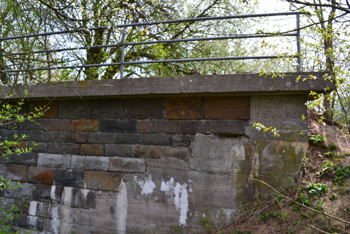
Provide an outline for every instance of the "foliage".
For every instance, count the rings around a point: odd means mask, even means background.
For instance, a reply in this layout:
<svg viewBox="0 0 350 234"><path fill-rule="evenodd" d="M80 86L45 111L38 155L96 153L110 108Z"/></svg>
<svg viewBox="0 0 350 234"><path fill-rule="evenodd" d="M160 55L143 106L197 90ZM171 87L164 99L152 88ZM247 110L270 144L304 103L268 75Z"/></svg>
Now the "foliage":
<svg viewBox="0 0 350 234"><path fill-rule="evenodd" d="M350 166L339 166L341 167L337 167L333 180L334 183L337 184L343 184L345 179L346 179L350 177Z"/></svg>
<svg viewBox="0 0 350 234"><path fill-rule="evenodd" d="M311 183L307 186L308 192L311 195L315 195L320 196L324 194L329 190L326 186L325 184L321 183Z"/></svg>
<svg viewBox="0 0 350 234"><path fill-rule="evenodd" d="M285 218L288 214L287 212L282 212L284 213L278 212L276 212L271 210L267 213L264 213L259 216L259 218L266 222L270 217L273 217L277 219Z"/></svg>
<svg viewBox="0 0 350 234"><path fill-rule="evenodd" d="M310 142L314 144L321 143L325 141L325 138L320 134L316 135L311 135L309 139Z"/></svg>

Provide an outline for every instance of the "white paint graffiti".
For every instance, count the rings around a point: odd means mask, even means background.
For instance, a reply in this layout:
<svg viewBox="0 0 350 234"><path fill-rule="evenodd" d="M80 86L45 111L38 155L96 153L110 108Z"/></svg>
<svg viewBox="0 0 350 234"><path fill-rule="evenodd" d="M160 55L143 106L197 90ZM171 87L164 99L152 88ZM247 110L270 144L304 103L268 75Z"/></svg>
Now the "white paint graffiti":
<svg viewBox="0 0 350 234"><path fill-rule="evenodd" d="M30 204L28 211L28 214L34 216L36 215L37 203L36 201L31 201Z"/></svg>
<svg viewBox="0 0 350 234"><path fill-rule="evenodd" d="M134 179L135 181L141 188L142 189L141 194L146 196L152 194L154 189L156 188L155 184L152 180L152 176L150 174L149 176L145 178L145 181L139 180L138 181L136 176Z"/></svg>
<svg viewBox="0 0 350 234"><path fill-rule="evenodd" d="M127 189L126 184L122 181L119 188L119 193L117 194L116 205L116 215L117 223L116 221L118 233L120 234L124 234L126 233L127 219L128 200L127 197Z"/></svg>
<svg viewBox="0 0 350 234"><path fill-rule="evenodd" d="M173 195L175 208L180 211L180 213L179 224L182 225L186 226L187 214L189 208L187 207L189 206L188 199L187 184L185 183L181 185L180 183L174 183L174 179L172 178L167 182L162 181L161 186L161 191L165 192L167 196L169 196Z"/></svg>

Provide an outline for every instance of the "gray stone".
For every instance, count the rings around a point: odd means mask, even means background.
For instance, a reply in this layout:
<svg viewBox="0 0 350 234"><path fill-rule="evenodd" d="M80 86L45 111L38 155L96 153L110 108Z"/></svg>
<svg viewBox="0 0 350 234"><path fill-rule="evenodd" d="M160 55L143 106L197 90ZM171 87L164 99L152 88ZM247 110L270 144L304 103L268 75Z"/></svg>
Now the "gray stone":
<svg viewBox="0 0 350 234"><path fill-rule="evenodd" d="M132 146L130 145L121 145L109 144L105 146L105 155L110 156L115 156L128 157L132 157Z"/></svg>
<svg viewBox="0 0 350 234"><path fill-rule="evenodd" d="M7 164L6 167L7 168L6 173L6 178L11 180L16 181L26 182L27 180L27 166L23 165Z"/></svg>
<svg viewBox="0 0 350 234"><path fill-rule="evenodd" d="M110 160L110 166L109 170L111 171L130 172L137 172L144 173L145 171L145 164L143 159L124 158L118 157L111 157Z"/></svg>
<svg viewBox="0 0 350 234"><path fill-rule="evenodd" d="M191 145L192 141L194 140L194 136L192 135L186 135L174 134L176 135L172 135L171 140L171 146L183 147L187 147Z"/></svg>
<svg viewBox="0 0 350 234"><path fill-rule="evenodd" d="M29 183L21 183L21 187L19 187L17 182L12 182L11 180L10 184L12 187L16 187L18 188L14 190L12 189L8 189L8 187L5 191L5 197L16 198L21 199L25 199L32 200L33 196L33 189L34 185Z"/></svg>
<svg viewBox="0 0 350 234"><path fill-rule="evenodd" d="M31 120L26 120L23 122L17 124L17 128L19 129L28 130L47 130L48 126L48 119L35 119Z"/></svg>
<svg viewBox="0 0 350 234"><path fill-rule="evenodd" d="M175 158L184 160L188 160L188 159L190 156L190 151L188 148L182 147L172 147L165 146L161 147L161 155L164 157L169 158Z"/></svg>
<svg viewBox="0 0 350 234"><path fill-rule="evenodd" d="M116 134L114 133L110 133L96 132L92 132L90 133L89 134L89 141L90 143L105 144L113 144L115 140Z"/></svg>
<svg viewBox="0 0 350 234"><path fill-rule="evenodd" d="M81 170L90 170L107 171L109 166L109 157L91 156L86 156L72 155L72 163L71 167L72 169Z"/></svg>
<svg viewBox="0 0 350 234"><path fill-rule="evenodd" d="M70 100L68 101L60 101L59 104L59 118L66 119L74 119L78 118L89 119L90 117L90 113L91 103L90 101L82 100Z"/></svg>
<svg viewBox="0 0 350 234"><path fill-rule="evenodd" d="M26 135L26 138L24 138L28 141L40 142L41 140L41 132L39 131L22 130L21 130L20 130L16 131L16 132L18 136Z"/></svg>
<svg viewBox="0 0 350 234"><path fill-rule="evenodd" d="M21 214L21 215L13 220L13 222L14 226L15 226L27 229L35 229L39 231L42 231L43 229L43 219L39 217L24 215L26 214Z"/></svg>
<svg viewBox="0 0 350 234"><path fill-rule="evenodd" d="M60 186L79 187L84 187L84 171L80 171L64 170L56 170L55 173L55 184Z"/></svg>
<svg viewBox="0 0 350 234"><path fill-rule="evenodd" d="M96 193L91 190L85 189L71 188L65 187L65 189L64 193L66 197L65 200L65 205L70 205L71 207L82 208L87 209L95 207L96 203Z"/></svg>
<svg viewBox="0 0 350 234"><path fill-rule="evenodd" d="M92 100L92 118L97 119L118 119L123 118L125 117L124 110L125 102L121 99L111 99L107 100L104 99L100 100Z"/></svg>
<svg viewBox="0 0 350 234"><path fill-rule="evenodd" d="M144 134L144 137L143 144L148 145L152 145L169 146L171 143L171 135L169 134Z"/></svg>
<svg viewBox="0 0 350 234"><path fill-rule="evenodd" d="M3 140L8 140L13 139L13 137L15 133L13 130L10 130L0 129L0 139Z"/></svg>
<svg viewBox="0 0 350 234"><path fill-rule="evenodd" d="M48 150L49 153L58 154L79 154L80 152L80 146L79 144L69 143L49 143Z"/></svg>
<svg viewBox="0 0 350 234"><path fill-rule="evenodd" d="M32 148L32 152L42 153L46 153L47 152L48 144L49 143L43 142L29 142L29 147Z"/></svg>
<svg viewBox="0 0 350 234"><path fill-rule="evenodd" d="M213 133L220 134L225 134L242 135L244 134L245 126L247 125L247 121L237 120L216 120L214 121L213 122Z"/></svg>
<svg viewBox="0 0 350 234"><path fill-rule="evenodd" d="M71 155L63 154L55 154L39 153L38 156L38 166L41 167L60 168L70 168L71 166Z"/></svg>
<svg viewBox="0 0 350 234"><path fill-rule="evenodd" d="M38 153L23 153L25 154L15 155L14 158L14 162L15 164L26 165L31 165L36 166L38 161Z"/></svg>
<svg viewBox="0 0 350 234"><path fill-rule="evenodd" d="M161 147L159 146L138 145L137 145L134 145L133 148L133 155L134 157L143 158L160 158L161 153L160 152Z"/></svg>
<svg viewBox="0 0 350 234"><path fill-rule="evenodd" d="M143 119L148 119L157 118L159 119L164 118L164 99L162 98L145 98L141 99L128 99L127 102L126 114L126 118Z"/></svg>
<svg viewBox="0 0 350 234"><path fill-rule="evenodd" d="M41 135L42 141L47 142L61 142L62 140L62 132L58 131L45 131L41 133Z"/></svg>
<svg viewBox="0 0 350 234"><path fill-rule="evenodd" d="M118 133L116 134L115 143L118 144L142 144L143 140L143 134L135 133Z"/></svg>
<svg viewBox="0 0 350 234"><path fill-rule="evenodd" d="M133 120L125 119L123 120L100 120L100 131L103 132L122 133L128 132L133 133L137 131L137 129L136 124L137 124L136 120Z"/></svg>
<svg viewBox="0 0 350 234"><path fill-rule="evenodd" d="M42 202L51 203L56 203L60 204L64 188L65 187L57 186L53 185L53 186L48 185L36 184L33 196L33 200Z"/></svg>

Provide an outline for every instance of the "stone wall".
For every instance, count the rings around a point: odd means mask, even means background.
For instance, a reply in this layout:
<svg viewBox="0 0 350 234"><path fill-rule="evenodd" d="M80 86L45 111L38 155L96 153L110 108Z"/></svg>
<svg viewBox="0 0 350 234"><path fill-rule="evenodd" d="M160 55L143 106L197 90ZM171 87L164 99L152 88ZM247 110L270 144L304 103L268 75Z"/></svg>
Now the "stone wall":
<svg viewBox="0 0 350 234"><path fill-rule="evenodd" d="M186 229L203 228L201 219L205 217L216 222L230 222L251 203L260 199L269 199L272 194L268 188L253 179L260 179L274 186L289 185L294 183L307 148L307 134L300 136L299 131L307 129L307 124L300 117L307 114L305 103L307 99L307 94L253 95L235 95L224 93L220 96L199 93L192 98L179 95L151 97L147 96L133 97L89 97L36 101L29 99L23 111L27 112L39 106L51 107L44 116L34 122L28 121L0 129L1 140L11 139L15 133L28 135L26 142L21 142L20 147L29 146L33 148L31 153L10 157L0 166L1 174L16 184L19 180L23 186L15 191L3 190L1 195L8 206L28 197L28 208L20 205L21 216L14 220L14 226L19 230L34 228L40 233L140 233L145 230L149 233L172 233L175 227L181 226ZM273 138L270 134L257 131L252 125L256 122L279 127L281 138Z"/></svg>

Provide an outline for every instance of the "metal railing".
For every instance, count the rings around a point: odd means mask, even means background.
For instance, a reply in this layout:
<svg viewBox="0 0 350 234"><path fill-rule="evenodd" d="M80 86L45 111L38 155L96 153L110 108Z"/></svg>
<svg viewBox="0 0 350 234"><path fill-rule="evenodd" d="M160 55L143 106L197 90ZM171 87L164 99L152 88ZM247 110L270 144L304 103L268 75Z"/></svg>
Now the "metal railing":
<svg viewBox="0 0 350 234"><path fill-rule="evenodd" d="M194 18L177 20L161 21L125 24L109 26L85 28L81 28L74 30L70 30L32 34L0 38L0 42L10 40L25 38L46 36L73 33L87 31L92 31L113 28L122 28L122 39L120 44L95 45L91 46L71 47L57 49L33 51L27 52L13 53L10 55L19 55L32 54L49 53L97 48L117 47L121 47L121 55L120 62L114 63L90 64L84 64L72 66L56 66L27 69L1 70L0 72L7 73L29 71L36 71L60 69L69 69L95 67L114 66L120 66L120 78L124 78L124 66L129 65L159 63L205 61L234 60L257 59L277 59L282 57L297 58L298 62L297 71L301 72L300 43L300 15L306 13L300 12L282 12L280 13L268 13L260 14L238 15L211 17ZM125 54L125 50L126 46L153 44L198 41L237 39L252 38L275 37L275 36L288 37L292 36L296 37L297 45L297 51L296 55L286 55L280 56L276 55L268 56L247 56L225 57L199 58L180 59L160 60L150 60L125 62L124 58ZM164 24L169 24L189 22L212 20L247 18L279 16L285 16L287 15L296 15L296 33L274 34L258 34L240 35L215 37L193 38L154 41L134 42L125 42L127 30L128 27Z"/></svg>

